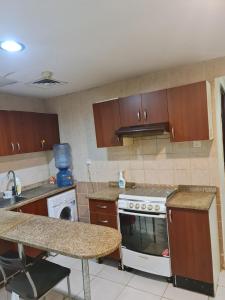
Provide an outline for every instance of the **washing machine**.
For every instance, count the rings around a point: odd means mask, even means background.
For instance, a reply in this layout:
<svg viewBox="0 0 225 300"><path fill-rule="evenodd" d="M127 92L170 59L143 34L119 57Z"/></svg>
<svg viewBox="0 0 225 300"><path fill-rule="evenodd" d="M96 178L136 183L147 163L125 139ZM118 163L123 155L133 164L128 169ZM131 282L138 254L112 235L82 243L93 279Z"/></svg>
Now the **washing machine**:
<svg viewBox="0 0 225 300"><path fill-rule="evenodd" d="M56 218L73 221L78 221L77 205L76 196L75 190L73 189L48 198L47 200L48 212L48 216L51 217Z"/></svg>

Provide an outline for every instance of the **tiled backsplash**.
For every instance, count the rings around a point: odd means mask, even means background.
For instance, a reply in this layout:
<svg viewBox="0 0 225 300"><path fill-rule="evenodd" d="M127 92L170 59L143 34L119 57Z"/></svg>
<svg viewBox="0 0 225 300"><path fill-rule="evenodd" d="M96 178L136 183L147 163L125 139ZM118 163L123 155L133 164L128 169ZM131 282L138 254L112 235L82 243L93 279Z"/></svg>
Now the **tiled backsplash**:
<svg viewBox="0 0 225 300"><path fill-rule="evenodd" d="M197 148L193 147L193 142L171 143L168 135L153 137L135 138L133 145L120 147L108 148L108 161L98 160L93 160L90 169L92 180L96 182L104 182L118 179L118 174L119 170L124 170L126 179L132 181L139 183L154 184L172 184L213 185L218 185L217 162L214 146L211 141L201 141L201 147Z"/></svg>

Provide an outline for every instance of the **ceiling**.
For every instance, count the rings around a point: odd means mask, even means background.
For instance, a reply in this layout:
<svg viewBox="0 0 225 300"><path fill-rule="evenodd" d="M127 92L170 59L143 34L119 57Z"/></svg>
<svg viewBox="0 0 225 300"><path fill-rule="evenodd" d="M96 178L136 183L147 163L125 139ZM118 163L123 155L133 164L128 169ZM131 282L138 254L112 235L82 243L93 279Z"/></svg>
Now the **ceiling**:
<svg viewBox="0 0 225 300"><path fill-rule="evenodd" d="M90 88L107 83L174 66L225 56L225 0L219 0L107 0L47 0L43 1L17 0L1 1L0 18L0 40L15 39L25 44L27 48L21 53L10 53L0 50L0 75L2 76L8 73L15 72L8 77L20 81L16 84L0 89L1 92L42 97L52 97ZM41 71L49 70L53 72L56 79L69 82L65 85L43 89L25 84L40 78Z"/></svg>

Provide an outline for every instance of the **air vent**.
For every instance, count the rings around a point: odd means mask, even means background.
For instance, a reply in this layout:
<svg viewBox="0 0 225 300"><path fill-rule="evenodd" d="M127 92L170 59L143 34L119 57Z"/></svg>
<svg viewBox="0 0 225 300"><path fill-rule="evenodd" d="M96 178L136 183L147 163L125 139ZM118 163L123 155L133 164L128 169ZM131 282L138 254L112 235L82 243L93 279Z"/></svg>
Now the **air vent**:
<svg viewBox="0 0 225 300"><path fill-rule="evenodd" d="M0 88L15 84L19 81L17 81L12 79L10 79L6 77L10 75L13 73L9 73L3 76L0 76Z"/></svg>
<svg viewBox="0 0 225 300"><path fill-rule="evenodd" d="M42 72L42 78L36 80L30 83L31 85L43 88L48 88L52 87L59 86L67 84L67 82L57 80L53 78L53 73L49 71L46 71Z"/></svg>

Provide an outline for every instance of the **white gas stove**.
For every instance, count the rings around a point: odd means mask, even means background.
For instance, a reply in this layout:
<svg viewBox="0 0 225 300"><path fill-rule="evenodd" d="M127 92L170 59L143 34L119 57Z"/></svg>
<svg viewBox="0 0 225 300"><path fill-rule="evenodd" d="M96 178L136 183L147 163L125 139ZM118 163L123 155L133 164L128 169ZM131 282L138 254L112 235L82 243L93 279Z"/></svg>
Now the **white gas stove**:
<svg viewBox="0 0 225 300"><path fill-rule="evenodd" d="M119 210L120 228L122 236L122 266L129 267L143 271L163 276L170 277L171 275L170 260L167 226L166 201L176 192L176 188L171 188L154 187L150 188L138 188L129 190L119 195L118 206Z"/></svg>
<svg viewBox="0 0 225 300"><path fill-rule="evenodd" d="M168 198L172 196L176 190L175 188L164 188L160 187L160 188L153 187L151 188L137 188L132 190L132 189L126 192L119 195L118 207L122 209L128 209L126 210L154 213L166 213L166 205L165 205Z"/></svg>

